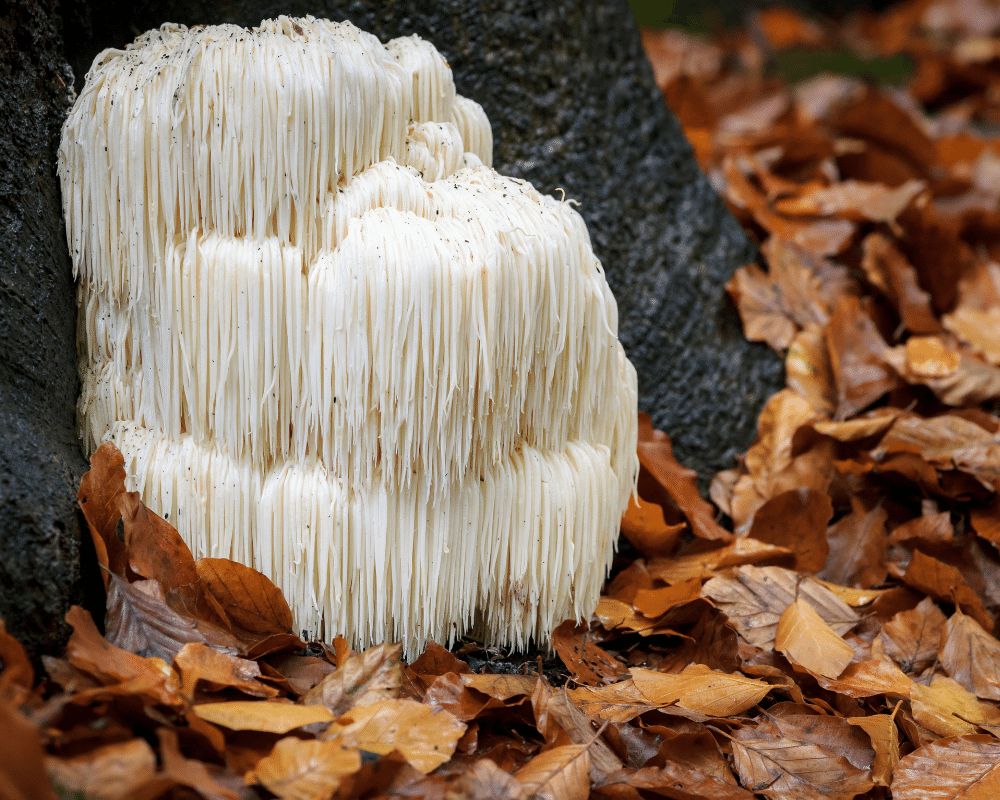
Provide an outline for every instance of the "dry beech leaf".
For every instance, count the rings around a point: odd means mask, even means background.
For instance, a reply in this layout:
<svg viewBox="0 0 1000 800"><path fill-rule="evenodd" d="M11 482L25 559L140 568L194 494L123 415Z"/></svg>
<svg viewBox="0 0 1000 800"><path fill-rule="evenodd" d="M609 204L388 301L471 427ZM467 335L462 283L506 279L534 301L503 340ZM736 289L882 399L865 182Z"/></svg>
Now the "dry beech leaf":
<svg viewBox="0 0 1000 800"><path fill-rule="evenodd" d="M943 739L921 747L901 759L893 773L892 790L894 800L989 800L1000 795L1000 741L990 736L978 734Z"/></svg>
<svg viewBox="0 0 1000 800"><path fill-rule="evenodd" d="M621 526L621 533L627 539L646 557L666 556L673 552L681 538L681 534L687 526L683 522L672 525L666 523L662 507L654 502L644 499L638 499L634 496L629 498L629 504L622 517Z"/></svg>
<svg viewBox="0 0 1000 800"><path fill-rule="evenodd" d="M687 519L694 534L703 539L727 542L732 541L734 535L715 522L715 509L700 496L697 486L697 473L692 469L684 467L675 460L669 438L663 432L652 430L648 418L641 421L641 431L638 446L638 454L640 463L675 502Z"/></svg>
<svg viewBox="0 0 1000 800"><path fill-rule="evenodd" d="M571 699L592 718L601 722L624 723L629 721L640 714L650 710L651 704L649 698L638 689L631 678L624 681L600 688L584 687L567 690Z"/></svg>
<svg viewBox="0 0 1000 800"><path fill-rule="evenodd" d="M450 759L467 726L445 711L436 711L428 706L406 698L382 700L373 704L354 708L338 721L345 726L336 733L344 741L371 752L385 754L398 749L411 765L425 775ZM319 708L311 706L302 708Z"/></svg>
<svg viewBox="0 0 1000 800"><path fill-rule="evenodd" d="M534 690L537 680L536 676L522 675L494 674L481 673L483 674L464 674L459 677L464 685L500 700L505 701L517 696L530 696Z"/></svg>
<svg viewBox="0 0 1000 800"><path fill-rule="evenodd" d="M775 649L785 655L790 662L818 675L832 679L837 679L854 657L854 649L830 628L807 601L800 599L790 605L780 617L775 636Z"/></svg>
<svg viewBox="0 0 1000 800"><path fill-rule="evenodd" d="M249 632L261 634L286 633L293 632L293 619L290 609L280 590L263 574L251 568L227 559L203 558L195 563L196 574L202 581L206 591L210 592L234 624Z"/></svg>
<svg viewBox="0 0 1000 800"><path fill-rule="evenodd" d="M994 497L990 505L984 508L970 508L970 522L977 535L996 546L1000 546L1000 495Z"/></svg>
<svg viewBox="0 0 1000 800"><path fill-rule="evenodd" d="M400 697L402 683L401 644L382 644L371 648L363 653L350 655L341 667L328 675L302 698L301 702L306 705L323 705L337 718L357 706L370 705L382 700Z"/></svg>
<svg viewBox="0 0 1000 800"><path fill-rule="evenodd" d="M670 586L653 589L641 589L637 591L633 603L635 609L644 616L648 618L655 618L661 616L674 607L694 600L700 597L702 588L701 579L693 578Z"/></svg>
<svg viewBox="0 0 1000 800"><path fill-rule="evenodd" d="M920 674L936 661L941 640L947 619L930 597L925 597L916 608L899 612L890 620L883 624L880 635L886 653L898 663L903 671L907 673Z"/></svg>
<svg viewBox="0 0 1000 800"><path fill-rule="evenodd" d="M853 608L861 608L867 606L876 600L895 591L891 588L883 589L862 589L840 585L821 578L816 578L817 583L828 589L849 606Z"/></svg>
<svg viewBox="0 0 1000 800"><path fill-rule="evenodd" d="M527 790L516 778L504 771L488 758L483 758L474 762L470 768L464 771L450 787L445 795L445 800L527 800Z"/></svg>
<svg viewBox="0 0 1000 800"><path fill-rule="evenodd" d="M668 760L662 767L651 766L633 771L625 770L611 776L604 782L596 787L598 796L603 797L634 797L634 795L620 795L607 793L620 788L631 787L635 789L646 790L649 795L694 800L698 798L711 798L711 800L752 800L756 796L740 786L726 782L693 768Z"/></svg>
<svg viewBox="0 0 1000 800"><path fill-rule="evenodd" d="M729 544L712 550L693 549L671 558L655 559L648 562L647 569L650 575L672 585L695 579L710 578L718 572L730 567L754 564L764 561L773 560L791 554L787 548L762 542L748 537L742 537Z"/></svg>
<svg viewBox="0 0 1000 800"><path fill-rule="evenodd" d="M118 497L125 492L124 457L111 442L107 442L94 452L90 461L90 470L83 476L78 494L78 501L86 519L93 539L99 563L109 571L101 574L107 589L109 574L124 576L128 558L125 545L118 537L117 526L121 516L118 506Z"/></svg>
<svg viewBox="0 0 1000 800"><path fill-rule="evenodd" d="M0 727L3 731L4 744L0 749L0 794L7 800L56 800L56 795L46 773L42 737L37 726L26 718L13 703L0 698Z"/></svg>
<svg viewBox="0 0 1000 800"><path fill-rule="evenodd" d="M854 221L867 220L873 222L893 223L906 207L926 187L923 181L911 180L895 188L891 188L881 183L867 183L848 179L828 187L820 188L795 198L788 198L775 202L776 211L791 215L837 216Z"/></svg>
<svg viewBox="0 0 1000 800"><path fill-rule="evenodd" d="M824 688L852 698L861 698L882 695L905 698L910 696L914 684L913 680L903 673L895 663L885 655L880 643L877 639L872 645L872 658L867 661L852 661L836 679L831 679L815 674L817 682Z"/></svg>
<svg viewBox="0 0 1000 800"><path fill-rule="evenodd" d="M243 782L235 775L226 775L230 780L223 782L217 770L210 770L205 762L185 757L180 751L177 732L174 728L161 727L156 731L159 740L163 776L176 783L194 789L200 796L221 800L240 800L240 792L243 788Z"/></svg>
<svg viewBox="0 0 1000 800"><path fill-rule="evenodd" d="M914 720L924 727L940 736L953 736L975 733L974 726L983 725L1000 725L1000 709L981 701L955 681L942 675L934 675L929 687L915 682L910 693L911 706Z"/></svg>
<svg viewBox="0 0 1000 800"><path fill-rule="evenodd" d="M1000 643L972 618L957 610L947 621L939 653L941 663L949 675L969 691L983 699L1000 700Z"/></svg>
<svg viewBox="0 0 1000 800"><path fill-rule="evenodd" d="M891 239L882 233L876 232L868 235L862 243L863 251L862 266L870 281L876 286L893 302L906 328L914 334L930 334L940 332L941 326L933 312L930 295L921 287L915 270Z"/></svg>
<svg viewBox="0 0 1000 800"><path fill-rule="evenodd" d="M267 657L265 662L279 673L287 682L295 694L304 695L325 677L335 671L336 667L325 659L309 656L304 656L287 653L282 653Z"/></svg>
<svg viewBox="0 0 1000 800"><path fill-rule="evenodd" d="M986 629L993 630L993 620L982 601L968 585L959 570L917 550L909 564L902 580L908 585L937 599L958 605L962 611L972 617Z"/></svg>
<svg viewBox="0 0 1000 800"><path fill-rule="evenodd" d="M970 346L992 364L1000 364L1000 339L995 332L1000 331L1000 307L995 306L985 309L978 309L960 304L953 312L944 316L942 321L945 327L962 341Z"/></svg>
<svg viewBox="0 0 1000 800"><path fill-rule="evenodd" d="M34 687L34 670L24 648L6 629L4 621L0 618L0 700L10 700L19 706L25 695Z"/></svg>
<svg viewBox="0 0 1000 800"><path fill-rule="evenodd" d="M838 634L843 635L856 625L860 618L856 612L828 588L810 578L801 579L794 571L778 567L764 567L742 566L727 575L714 577L703 586L702 593L723 611L739 633L748 643L763 649L773 649L779 619L797 597L812 606L823 620Z"/></svg>
<svg viewBox="0 0 1000 800"><path fill-rule="evenodd" d="M875 714L870 716L852 717L847 719L848 723L860 728L869 736L875 755L871 768L871 776L874 783L879 786L889 786L892 780L893 772L900 757L900 744L899 731L891 715L885 714Z"/></svg>
<svg viewBox="0 0 1000 800"><path fill-rule="evenodd" d="M138 656L113 645L101 636L88 612L77 606L72 606L65 619L74 629L67 646L65 655L71 665L93 676L106 685L129 683L138 691L139 689L167 705L178 705L182 702L178 692L180 683L176 674L163 659Z"/></svg>
<svg viewBox="0 0 1000 800"><path fill-rule="evenodd" d="M817 413L827 417L832 417L836 409L836 392L833 375L821 325L813 323L806 326L796 334L789 346L785 360L786 383L789 388L806 400L810 407Z"/></svg>
<svg viewBox="0 0 1000 800"><path fill-rule="evenodd" d="M565 745L544 751L535 757L513 775L531 796L546 800L585 800L589 795L590 782L589 777L590 761L586 745Z"/></svg>
<svg viewBox="0 0 1000 800"><path fill-rule="evenodd" d="M315 723L332 722L335 717L323 706L307 706L278 702L240 701L202 703L194 706L192 710L195 715L209 722L234 730L256 731L268 733L283 734L303 726Z"/></svg>
<svg viewBox="0 0 1000 800"><path fill-rule="evenodd" d="M361 754L357 748L345 746L340 740L305 740L294 737L286 737L277 742L270 754L261 759L254 768L245 775L246 782L263 786L283 800L326 800L340 785L344 778L357 772L361 767Z"/></svg>
<svg viewBox="0 0 1000 800"><path fill-rule="evenodd" d="M829 497L822 492L805 488L800 488L778 494L767 500L756 512L748 536L769 544L785 547L795 555L795 567L799 572L814 573L822 569L831 550L827 541L827 525L833 514L833 508Z"/></svg>
<svg viewBox="0 0 1000 800"><path fill-rule="evenodd" d="M881 506L868 511L857 506L850 515L845 516L827 530L826 539L829 543L829 554L820 574L821 578L839 584L865 589L884 582L887 572L886 548L888 544L888 534L886 530L887 513Z"/></svg>
<svg viewBox="0 0 1000 800"><path fill-rule="evenodd" d="M89 752L69 758L45 757L45 767L52 784L62 793L78 793L84 797L99 800L125 800L133 795L137 789L154 778L157 768L157 758L151 746L143 738L135 738L128 741L99 747Z"/></svg>
<svg viewBox="0 0 1000 800"><path fill-rule="evenodd" d="M129 652L170 661L188 643L208 644L230 653L236 653L240 643L223 630L202 622L187 614L179 613L169 606L161 584L153 579L130 583L116 575L111 575L107 597L106 636L109 642Z"/></svg>
<svg viewBox="0 0 1000 800"><path fill-rule="evenodd" d="M702 664L691 664L679 674L662 673L634 667L631 671L634 686L653 706L667 706L676 703L679 707L713 717L727 717L741 713L757 704L772 689L769 684L738 674L729 674L711 669Z"/></svg>
<svg viewBox="0 0 1000 800"><path fill-rule="evenodd" d="M256 662L219 652L203 644L197 643L188 643L178 652L173 661L175 667L181 674L183 695L193 698L196 685L200 683L203 688L209 691L218 691L225 688L233 688L255 697L268 698L277 696L279 689L256 680L261 676L260 667Z"/></svg>
<svg viewBox="0 0 1000 800"><path fill-rule="evenodd" d="M590 640L586 630L579 630L573 620L566 620L552 632L551 645L576 682L585 685L601 685L611 683L623 677L626 673L625 667L613 657ZM696 599L700 594L700 588L690 599Z"/></svg>
<svg viewBox="0 0 1000 800"><path fill-rule="evenodd" d="M895 374L884 362L887 347L877 328L856 297L845 295L839 299L826 329L826 341L837 391L837 403L836 418L842 420L862 410L893 389L898 381Z"/></svg>

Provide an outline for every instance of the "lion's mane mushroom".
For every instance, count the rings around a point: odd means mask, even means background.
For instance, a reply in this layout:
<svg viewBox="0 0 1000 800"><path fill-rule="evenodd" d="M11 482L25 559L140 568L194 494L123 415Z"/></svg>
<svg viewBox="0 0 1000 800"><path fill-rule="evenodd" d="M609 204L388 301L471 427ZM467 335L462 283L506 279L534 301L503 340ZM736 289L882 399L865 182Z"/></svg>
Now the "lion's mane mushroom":
<svg viewBox="0 0 1000 800"><path fill-rule="evenodd" d="M497 644L543 641L563 618L585 616L595 605L636 471L636 378L616 337L616 307L580 216L571 207L491 170L492 131L480 105L456 95L449 66L431 45L414 36L383 44L350 24L281 17L252 30L226 25L189 29L168 25L97 57L63 131L60 165L69 242L80 284L81 432L87 450L110 438L124 452L132 488L176 526L197 556L229 557L257 567L283 588L301 628L315 635L346 634L357 647L387 639L401 640L410 654L430 639L451 640L478 620Z"/></svg>

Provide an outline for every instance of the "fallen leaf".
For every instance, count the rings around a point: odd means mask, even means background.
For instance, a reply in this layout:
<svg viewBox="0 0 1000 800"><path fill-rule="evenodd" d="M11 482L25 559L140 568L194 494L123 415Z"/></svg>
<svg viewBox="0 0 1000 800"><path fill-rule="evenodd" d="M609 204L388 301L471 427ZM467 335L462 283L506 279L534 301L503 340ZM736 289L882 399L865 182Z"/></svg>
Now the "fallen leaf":
<svg viewBox="0 0 1000 800"><path fill-rule="evenodd" d="M914 720L924 727L942 737L975 733L975 727L981 725L1000 725L1000 709L980 701L953 679L934 674L929 687L915 682L910 693L911 706Z"/></svg>
<svg viewBox="0 0 1000 800"><path fill-rule="evenodd" d="M651 619L661 616L674 607L694 600L701 596L702 590L702 584L700 578L693 578L670 586L653 589L641 589L637 591L633 603L635 609L644 616Z"/></svg>
<svg viewBox="0 0 1000 800"><path fill-rule="evenodd" d="M869 737L875 753L874 761L871 767L871 777L876 786L889 786L893 778L893 772L900 758L900 742L898 729L891 715L885 714L875 714L873 715L847 718L847 722L862 729Z"/></svg>
<svg viewBox="0 0 1000 800"><path fill-rule="evenodd" d="M862 507L856 507L851 514L842 518L828 529L825 536L829 544L829 555L819 574L825 580L858 588L869 588L883 582L887 573L886 549L889 537L886 530L887 512L879 506L866 512Z"/></svg>
<svg viewBox="0 0 1000 800"><path fill-rule="evenodd" d="M270 754L261 759L254 768L245 775L246 783L261 785L283 800L326 800L337 790L344 778L357 772L361 767L361 754L357 748L345 746L341 740L305 740L294 737L286 737L277 742Z"/></svg>
<svg viewBox="0 0 1000 800"><path fill-rule="evenodd" d="M628 796L608 793L620 788L629 787L641 790L646 790L650 794L685 800L700 800L700 798L710 798L714 800L752 800L756 796L740 786L728 783L690 767L668 761L661 767L648 767L633 771L624 770L608 777L606 781L594 787L599 797L609 797Z"/></svg>
<svg viewBox="0 0 1000 800"><path fill-rule="evenodd" d="M634 497L629 498L629 504L623 515L621 523L621 532L644 556L651 557L668 555L674 551L683 531L687 526L683 523L671 525L666 523L662 507L651 501Z"/></svg>
<svg viewBox="0 0 1000 800"><path fill-rule="evenodd" d="M701 664L692 664L678 674L668 674L637 668L631 670L633 685L653 706L666 706L677 703L680 707L712 717L726 717L739 714L757 704L772 689L769 684L737 674L728 674L713 670Z"/></svg>
<svg viewBox="0 0 1000 800"><path fill-rule="evenodd" d="M193 698L197 684L209 691L218 691L224 688L233 688L255 697L270 698L278 695L278 690L257 680L261 675L261 670L256 662L220 652L200 643L188 643L182 648L173 659L174 666L181 673L181 690L186 697Z"/></svg>
<svg viewBox="0 0 1000 800"><path fill-rule="evenodd" d="M703 596L713 601L727 616L742 637L752 645L766 649L773 648L779 620L797 597L810 605L837 634L843 635L856 625L860 618L855 611L826 587L811 578L802 579L793 571L778 567L759 567L746 566L735 569L731 576L718 576L707 582L702 589Z"/></svg>
<svg viewBox="0 0 1000 800"><path fill-rule="evenodd" d="M893 223L918 194L926 188L926 184L919 180L910 180L895 188L881 184L848 179L827 187L817 188L795 197L778 200L775 204L775 210L788 216L807 215L829 217L839 217L857 222L864 220L874 222Z"/></svg>
<svg viewBox="0 0 1000 800"><path fill-rule="evenodd" d="M780 618L775 635L775 649L783 654L794 664L827 678L837 679L854 657L854 650L824 622L820 616L806 600L798 599L787 608Z"/></svg>
<svg viewBox="0 0 1000 800"><path fill-rule="evenodd" d="M444 800L516 800L527 800L528 795L524 786L514 777L501 769L487 757L478 760L467 770L463 772L449 789Z"/></svg>
<svg viewBox="0 0 1000 800"><path fill-rule="evenodd" d="M971 800L985 800L1000 794L1000 741L990 736L976 734L942 739L919 748L901 759L893 772L892 790L895 800L956 800L960 798Z"/></svg>
<svg viewBox="0 0 1000 800"><path fill-rule="evenodd" d="M929 295L919 284L916 272L890 238L883 233L875 232L865 237L862 246L863 251L862 266L870 281L881 290L895 305L904 325L914 334L933 334L941 331L941 326L934 314Z"/></svg>
<svg viewBox="0 0 1000 800"><path fill-rule="evenodd" d="M583 687L568 690L569 697L593 719L603 722L623 723L650 709L650 700L635 685L630 677L624 681L604 687Z"/></svg>
<svg viewBox="0 0 1000 800"><path fill-rule="evenodd" d="M914 554L902 579L906 584L935 598L956 604L967 614L988 630L993 629L993 620L980 599L968 585L959 570L917 550Z"/></svg>
<svg viewBox="0 0 1000 800"><path fill-rule="evenodd" d="M939 653L941 664L952 678L978 697L993 700L1000 700L1000 643L971 617L957 609L945 625Z"/></svg>
<svg viewBox="0 0 1000 800"><path fill-rule="evenodd" d="M521 783L529 796L541 798L545 800L585 800L589 795L589 758L586 745L564 745L540 753L513 775Z"/></svg>
<svg viewBox="0 0 1000 800"><path fill-rule="evenodd" d="M401 644L382 644L371 648L363 653L350 655L341 667L328 675L304 696L301 701L304 705L322 705L336 717L342 716L353 708L400 697L402 683Z"/></svg>
<svg viewBox="0 0 1000 800"><path fill-rule="evenodd" d="M742 783L755 793L777 800L848 800L869 790L873 784L868 770L855 767L843 756L830 753L818 745L790 739L772 728L744 726L733 732L732 739L732 753L735 766Z"/></svg>
<svg viewBox="0 0 1000 800"><path fill-rule="evenodd" d="M593 685L601 685L613 682L626 674L624 666L613 657L590 640L586 630L580 630L572 620L568 620L556 627L552 634L551 645L578 684ZM696 599L700 594L700 582L698 588L690 599Z"/></svg>
<svg viewBox="0 0 1000 800"><path fill-rule="evenodd" d="M404 698L383 700L361 707L356 706L339 721L346 724L336 735L345 741L371 752L385 754L398 749L413 766L425 775L450 759L467 726L445 711L435 712L431 707ZM314 705L302 708L319 708Z"/></svg>
<svg viewBox="0 0 1000 800"><path fill-rule="evenodd" d="M297 728L316 723L331 722L336 718L325 707L316 705L306 706L281 702L241 701L199 703L192 708L193 713L206 721L237 731L257 731L278 734L285 734Z"/></svg>
<svg viewBox="0 0 1000 800"><path fill-rule="evenodd" d="M281 592L265 575L251 568L227 559L203 558L195 562L195 570L206 591L212 594L232 622L247 631L260 634L292 633L294 623L290 609Z"/></svg>
<svg viewBox="0 0 1000 800"><path fill-rule="evenodd" d="M941 640L945 628L946 618L931 598L924 598L915 609L899 612L883 625L879 634L887 655L894 659L905 673L920 674L936 661Z"/></svg>
<svg viewBox="0 0 1000 800"><path fill-rule="evenodd" d="M843 296L837 303L826 329L826 341L837 392L836 419L841 420L862 410L893 389L897 381L895 374L885 363L886 345L874 323L855 296Z"/></svg>
<svg viewBox="0 0 1000 800"><path fill-rule="evenodd" d="M734 540L731 544L710 550L699 549L681 553L674 557L651 560L647 566L650 575L672 585L679 584L689 580L711 577L719 571L729 567L754 564L790 555L790 551L786 548L761 542L747 537Z"/></svg>
<svg viewBox="0 0 1000 800"><path fill-rule="evenodd" d="M78 501L86 519L94 544L99 564L108 571L101 574L107 589L109 574L124 576L128 558L125 544L118 536L118 526L121 516L118 506L118 499L125 491L125 480L124 459L113 443L107 442L91 455L90 470L83 476L78 494Z"/></svg>
<svg viewBox="0 0 1000 800"><path fill-rule="evenodd" d="M78 793L84 797L99 800L124 800L137 794L138 789L154 778L157 770L157 757L149 744L143 738L135 738L128 741L99 747L89 752L69 758L45 757L45 768L52 785L64 793Z"/></svg>
<svg viewBox="0 0 1000 800"><path fill-rule="evenodd" d="M243 788L243 782L235 775L225 776L220 774L219 768L211 769L205 762L185 757L180 751L177 731L171 728L161 727L156 731L159 740L163 775L178 784L191 788L204 797L221 800L240 800L240 792ZM223 777L231 779L223 783Z"/></svg>
<svg viewBox="0 0 1000 800"><path fill-rule="evenodd" d="M287 653L283 653L267 657L266 662L280 673L292 688L297 695L304 695L325 677L335 671L336 667L325 659L309 656L304 656Z"/></svg>
<svg viewBox="0 0 1000 800"><path fill-rule="evenodd" d="M825 493L805 488L780 493L767 500L755 513L748 536L766 543L783 547L795 554L795 568L800 572L814 573L822 569L830 552L828 543L826 526L833 514L833 508L829 498Z"/></svg>
<svg viewBox="0 0 1000 800"><path fill-rule="evenodd" d="M42 740L38 727L22 715L12 703L0 698L0 725L4 731L5 743L0 749L0 791L6 800L56 800L57 795L53 790L46 772Z"/></svg>
<svg viewBox="0 0 1000 800"><path fill-rule="evenodd" d="M836 391L834 378L822 326L815 324L807 325L796 334L789 345L785 360L786 383L789 388L807 401L813 411L825 417L832 417L836 409Z"/></svg>
<svg viewBox="0 0 1000 800"><path fill-rule="evenodd" d="M34 686L34 671L23 646L6 629L4 621L0 618L0 700L7 700L19 705Z"/></svg>

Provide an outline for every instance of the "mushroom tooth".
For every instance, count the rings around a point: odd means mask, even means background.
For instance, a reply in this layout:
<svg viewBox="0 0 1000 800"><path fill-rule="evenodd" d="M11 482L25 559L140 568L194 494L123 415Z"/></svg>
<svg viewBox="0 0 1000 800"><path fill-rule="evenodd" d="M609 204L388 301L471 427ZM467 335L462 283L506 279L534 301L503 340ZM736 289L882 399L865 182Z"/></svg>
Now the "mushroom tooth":
<svg viewBox="0 0 1000 800"><path fill-rule="evenodd" d="M457 94L453 106L451 122L455 124L467 152L466 156L471 155L478 159L479 164L488 167L492 167L493 161L493 140L492 129L488 118L482 106L472 99Z"/></svg>

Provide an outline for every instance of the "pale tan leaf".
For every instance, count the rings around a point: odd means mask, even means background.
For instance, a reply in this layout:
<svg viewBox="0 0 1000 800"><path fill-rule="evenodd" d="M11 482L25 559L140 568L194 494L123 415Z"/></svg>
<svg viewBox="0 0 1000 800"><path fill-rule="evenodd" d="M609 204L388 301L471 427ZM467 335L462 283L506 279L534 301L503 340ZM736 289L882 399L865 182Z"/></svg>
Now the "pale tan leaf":
<svg viewBox="0 0 1000 800"><path fill-rule="evenodd" d="M448 789L444 800L527 800L528 795L524 786L511 775L503 770L488 758L481 758L473 763Z"/></svg>
<svg viewBox="0 0 1000 800"><path fill-rule="evenodd" d="M952 678L978 697L993 700L1000 700L1000 643L972 618L956 610L947 622L939 654L941 663Z"/></svg>
<svg viewBox="0 0 1000 800"><path fill-rule="evenodd" d="M712 578L703 586L702 593L722 610L746 642L763 649L772 649L779 620L785 611L798 597L813 607L823 620L838 634L843 635L856 625L861 617L835 594L816 580L809 578L803 579L794 571L778 567L764 567L742 566L729 574Z"/></svg>
<svg viewBox="0 0 1000 800"><path fill-rule="evenodd" d="M334 734L366 751L385 754L398 749L412 766L426 774L450 759L467 726L445 710L436 711L430 707L406 698L382 700L369 705L355 707L338 721L345 726ZM302 708L323 708L316 705Z"/></svg>
<svg viewBox="0 0 1000 800"><path fill-rule="evenodd" d="M145 783L153 779L157 764L156 755L145 739L137 738L125 742L107 745L71 758L45 757L45 768L53 785L65 792L76 793L94 800L124 800Z"/></svg>
<svg viewBox="0 0 1000 800"><path fill-rule="evenodd" d="M788 607L779 621L775 637L775 649L783 654L793 663L823 677L836 679L855 656L853 648L832 630L806 600L799 599Z"/></svg>
<svg viewBox="0 0 1000 800"><path fill-rule="evenodd" d="M649 699L635 686L634 681L630 678L624 681L604 687L583 687L568 690L569 697L589 716L601 722L624 723L644 712L650 710L651 705Z"/></svg>
<svg viewBox="0 0 1000 800"><path fill-rule="evenodd" d="M915 682L912 688L910 696L913 719L925 728L943 737L964 735L974 733L976 725L1000 725L1000 709L979 700L954 680L941 675L935 675L929 687Z"/></svg>
<svg viewBox="0 0 1000 800"><path fill-rule="evenodd" d="M192 710L198 717L214 724L221 725L233 730L246 730L282 734L303 726L315 723L330 722L336 718L323 706L306 706L277 702L243 701L222 702L202 703L194 706Z"/></svg>
<svg viewBox="0 0 1000 800"><path fill-rule="evenodd" d="M811 323L796 334L789 345L785 360L786 383L788 387L804 398L815 411L825 417L831 417L836 409L836 391L825 340L820 324Z"/></svg>
<svg viewBox="0 0 1000 800"><path fill-rule="evenodd" d="M888 593L892 589L861 589L837 584L821 578L816 578L817 582L826 588L852 608L860 608L868 605L878 598Z"/></svg>
<svg viewBox="0 0 1000 800"><path fill-rule="evenodd" d="M729 674L711 669L701 664L691 664L679 674L668 674L635 667L631 671L634 685L653 705L666 706L676 702L680 707L714 717L726 717L741 713L757 704L770 691L771 685L737 674Z"/></svg>
<svg viewBox="0 0 1000 800"><path fill-rule="evenodd" d="M996 334L1000 329L1000 306L981 310L960 304L953 312L943 317L942 321L945 327L981 354L992 364L1000 364L1000 337Z"/></svg>
<svg viewBox="0 0 1000 800"><path fill-rule="evenodd" d="M696 578L707 578L728 567L758 563L791 554L787 548L766 543L743 536L730 544L713 550L683 553L675 557L653 559L648 562L647 568L650 575L672 585Z"/></svg>
<svg viewBox="0 0 1000 800"><path fill-rule="evenodd" d="M184 645L174 658L174 666L180 671L182 678L182 692L188 697L193 697L196 685L201 684L202 688L212 691L216 691L226 688L234 688L255 697L268 698L277 696L279 690L256 679L261 675L260 668L256 662L219 652L202 643L189 643Z"/></svg>
<svg viewBox="0 0 1000 800"><path fill-rule="evenodd" d="M324 740L305 740L294 737L287 737L278 741L270 753L259 761L245 776L246 783L262 785L283 800L325 800L337 789L344 778L358 771L361 766L361 756L358 748L346 746L340 739Z"/></svg>
<svg viewBox="0 0 1000 800"><path fill-rule="evenodd" d="M874 783L880 786L889 786L892 779L893 771L900 758L900 744L899 731L892 717L887 714L876 714L874 715L848 718L847 722L864 730L870 738L875 754L875 758L871 770L871 776Z"/></svg>
<svg viewBox="0 0 1000 800"><path fill-rule="evenodd" d="M586 745L566 745L541 752L513 775L523 785L529 795L547 800L585 800L589 795L589 758Z"/></svg>
<svg viewBox="0 0 1000 800"><path fill-rule="evenodd" d="M816 679L823 688L854 698L871 697L883 694L892 697L909 697L914 684L913 680L903 673L895 663L885 655L877 639L872 646L872 660L851 662L835 680L816 675Z"/></svg>
<svg viewBox="0 0 1000 800"><path fill-rule="evenodd" d="M303 705L323 705L337 718L356 706L370 705L381 700L399 697L402 684L401 645L385 643L371 648L363 653L349 655L340 668L326 676L301 699Z"/></svg>
<svg viewBox="0 0 1000 800"><path fill-rule="evenodd" d="M894 800L992 800L1000 795L1000 741L991 736L981 735L969 735L942 739L919 748L901 759L893 774L892 793Z"/></svg>
<svg viewBox="0 0 1000 800"><path fill-rule="evenodd" d="M530 675L481 673L483 674L464 674L459 677L463 684L497 699L504 700L520 695L531 696L537 682L537 677Z"/></svg>

